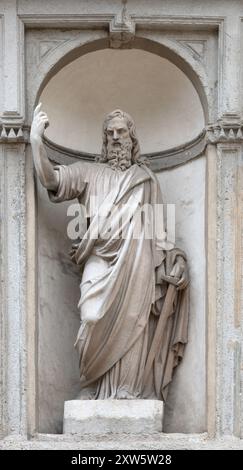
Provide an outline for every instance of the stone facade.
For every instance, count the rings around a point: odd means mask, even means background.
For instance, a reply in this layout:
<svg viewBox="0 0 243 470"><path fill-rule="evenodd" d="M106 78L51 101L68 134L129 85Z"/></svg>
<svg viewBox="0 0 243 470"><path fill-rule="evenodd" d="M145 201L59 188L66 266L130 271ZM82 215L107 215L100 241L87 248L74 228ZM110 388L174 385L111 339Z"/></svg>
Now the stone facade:
<svg viewBox="0 0 243 470"><path fill-rule="evenodd" d="M0 5L0 111L0 208L1 214L0 237L0 323L1 327L0 388L1 447L6 448L87 448L88 438L81 442L54 433L60 431L61 398L54 418L48 424L45 418L51 405L42 392L41 380L48 382L51 373L58 376L57 363L52 357L53 370L43 367L45 348L43 336L52 327L44 315L48 308L52 293L42 283L49 254L45 249L45 230L40 228L40 221L47 211L41 192L36 188L29 143L29 130L34 107L49 81L64 67L83 55L108 48L127 50L132 49L149 52L169 61L181 70L191 81L200 99L204 115L205 124L200 136L173 149L163 149L150 154L151 164L171 198L168 179L180 184L174 197L196 229L188 239L183 222L179 217L179 235L187 250L191 246L192 257L199 254L200 266L191 263L196 275L191 307L194 317L191 322L192 334L197 333L199 354L195 355L193 341L188 346L188 361L178 373L171 391L170 405L165 413L166 433L134 440L133 448L158 448L162 445L171 448L242 448L243 426L242 381L242 324L243 318L242 287L242 210L243 106L241 58L242 54L243 6L240 0L228 2L177 0L127 1L125 7L122 1L69 1L1 0ZM55 160L65 159L59 146L49 143L50 150ZM65 325L71 342L73 324L77 321L74 310ZM99 442L100 447L112 448L118 444L110 437ZM64 265L63 278L70 270L65 260L59 259L56 267ZM131 438L119 438L119 446L131 447ZM77 155L71 148L69 158L91 158L88 154ZM65 394L67 375L62 379L63 389L56 392ZM74 280L73 289L77 288L76 273L71 273ZM190 185L193 173L198 186ZM196 293L200 293L198 309L196 301ZM198 409L199 416L197 429L195 417ZM75 377L75 364L69 376ZM183 435L168 434L172 432L187 433ZM190 374L190 365L197 374ZM44 313L40 315L40 302ZM42 234L42 245L38 240ZM193 409L190 413L191 397Z"/></svg>

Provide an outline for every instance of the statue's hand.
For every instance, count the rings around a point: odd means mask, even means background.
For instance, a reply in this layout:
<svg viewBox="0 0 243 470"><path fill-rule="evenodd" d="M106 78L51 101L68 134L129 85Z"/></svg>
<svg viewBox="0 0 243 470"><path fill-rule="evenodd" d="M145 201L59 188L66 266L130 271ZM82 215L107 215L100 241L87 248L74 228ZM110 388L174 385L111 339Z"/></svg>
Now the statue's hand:
<svg viewBox="0 0 243 470"><path fill-rule="evenodd" d="M79 247L79 243L74 243L73 245L72 243L72 247L70 251L69 250L69 255L73 262L77 262L75 261L75 257L78 247Z"/></svg>
<svg viewBox="0 0 243 470"><path fill-rule="evenodd" d="M40 102L35 109L34 111L33 120L31 128L30 137L31 142L41 139L44 133L45 129L49 124L48 118L46 113L40 110L42 105Z"/></svg>
<svg viewBox="0 0 243 470"><path fill-rule="evenodd" d="M185 260L182 256L176 256L176 261L171 272L170 271L170 276L172 276L179 280L176 282L177 290L183 290L188 285L189 279L187 264Z"/></svg>

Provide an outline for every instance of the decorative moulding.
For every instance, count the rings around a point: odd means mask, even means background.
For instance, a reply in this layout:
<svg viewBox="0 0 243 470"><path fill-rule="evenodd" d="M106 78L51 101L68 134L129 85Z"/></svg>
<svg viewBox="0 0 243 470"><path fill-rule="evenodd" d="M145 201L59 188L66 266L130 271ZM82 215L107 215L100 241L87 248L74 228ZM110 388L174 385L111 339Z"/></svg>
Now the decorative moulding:
<svg viewBox="0 0 243 470"><path fill-rule="evenodd" d="M22 116L20 116L18 112L11 112L5 111L0 119L0 142L4 143L5 142L22 142L28 137L26 132L24 132L23 125L23 120Z"/></svg>
<svg viewBox="0 0 243 470"><path fill-rule="evenodd" d="M207 126L207 142L212 143L235 142L243 141L243 121L239 115L234 113L227 113L222 116L215 124L211 124Z"/></svg>
<svg viewBox="0 0 243 470"><path fill-rule="evenodd" d="M142 156L149 160L151 168L155 171L172 168L183 164L191 160L200 156L204 152L206 144L205 133L204 129L196 138L189 142L174 148L157 152L144 154ZM49 157L54 163L63 164L69 164L79 160L94 161L99 155L74 150L57 144L45 137L44 138L44 143Z"/></svg>
<svg viewBox="0 0 243 470"><path fill-rule="evenodd" d="M178 40L179 43L183 46L197 59L203 62L205 58L206 45L207 41L205 40L197 39L199 40L194 39L196 40Z"/></svg>

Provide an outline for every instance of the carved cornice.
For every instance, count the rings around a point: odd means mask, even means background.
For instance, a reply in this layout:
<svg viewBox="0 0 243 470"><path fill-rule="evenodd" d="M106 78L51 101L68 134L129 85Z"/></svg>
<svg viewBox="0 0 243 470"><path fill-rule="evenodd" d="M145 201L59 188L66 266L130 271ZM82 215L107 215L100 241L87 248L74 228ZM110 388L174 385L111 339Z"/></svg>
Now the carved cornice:
<svg viewBox="0 0 243 470"><path fill-rule="evenodd" d="M239 115L232 113L228 113L223 115L221 119L220 119L214 124L207 126L206 131L206 139L207 143L212 143L214 144L226 142L230 143L231 142L243 142L243 121Z"/></svg>
<svg viewBox="0 0 243 470"><path fill-rule="evenodd" d="M95 12L97 13L62 14L62 13L51 14L39 13L20 13L18 16L27 28L42 28L44 27L57 28L67 27L67 25L72 28L87 28L87 25L92 28L97 28L105 26L114 18L114 13ZM169 30L174 29L178 30L178 26L183 29L183 26L187 31L189 26L190 29L207 30L216 30L225 20L225 16L181 15L148 14L140 15L132 13L132 18L140 29L156 29Z"/></svg>
<svg viewBox="0 0 243 470"><path fill-rule="evenodd" d="M196 158L197 158L203 154L206 146L205 133L204 129L197 137L189 142L173 148L159 152L144 155L151 163L151 167L154 171L158 171L173 168L184 164Z"/></svg>

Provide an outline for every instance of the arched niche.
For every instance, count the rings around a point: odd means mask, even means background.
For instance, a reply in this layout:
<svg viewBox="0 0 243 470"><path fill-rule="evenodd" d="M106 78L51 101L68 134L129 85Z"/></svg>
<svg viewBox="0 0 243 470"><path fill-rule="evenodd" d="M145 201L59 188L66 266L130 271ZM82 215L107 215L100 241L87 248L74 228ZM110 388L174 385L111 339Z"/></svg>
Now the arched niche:
<svg viewBox="0 0 243 470"><path fill-rule="evenodd" d="M152 118L150 114L153 107L146 113L146 105L141 103L141 99L127 102L130 112L137 120L138 133L143 140L146 129L150 147L146 147L146 139L143 144L145 151L158 151L159 147L152 147L153 142L157 140L158 145L162 144L160 129L165 119L165 126L174 126L163 150L167 153L171 147L186 144L196 136L204 126L207 114L206 93L195 71L181 58L164 46L157 45L158 50L155 57L155 45L150 41L135 40L136 49L129 51L107 51L104 46L108 44L105 39L96 42L97 48L100 52L95 51L94 43L77 48L53 65L53 55L48 64L42 64L42 70L49 70L44 78L40 76L41 85L35 99L36 104L41 97L53 126L53 133L51 139L65 147L98 153L99 141L94 139L95 147L89 146L89 139L100 130L101 136L101 116L111 108L104 108L109 88L96 90L105 101L99 103L99 116L94 116L98 97L89 96L86 120L84 115L75 113L72 107L68 110L65 101L65 85L69 84L70 90L77 85L78 70L82 71L82 63L88 64L93 74L97 69L97 57L111 53L113 60L117 60L114 55L119 54L124 62L126 57L128 69L136 56L138 69L142 58L155 68L155 79L163 63L169 91L177 90L177 96L169 95L171 103L171 120L162 113L158 102L158 86L153 88L151 94L152 103L156 103L157 114ZM78 308L80 274L70 261L68 255L71 244L66 235L67 218L66 213L68 204L54 205L49 202L46 192L38 184L38 327L38 388L39 432L62 432L63 401L75 397L78 389L78 362L73 346L79 323ZM166 171L158 171L157 175L160 182L165 203L176 204L176 226L177 244L188 253L191 278L191 310L189 340L184 361L177 371L171 388L165 415L165 432L205 432L206 401L205 392L206 385L205 344L206 331L205 326L205 213L205 157L201 157L174 168L167 167ZM193 104L190 116L185 108L185 116L190 119L186 140L182 141L183 116L182 107L177 120L175 110L178 103L178 91L182 93L187 88L187 98L184 105ZM145 89L144 75L138 73L136 78L137 88ZM88 132L88 139L78 140L76 136L79 124L83 135ZM114 90L122 90L124 95L126 88L125 83L119 84L116 77ZM86 87L95 84L96 77L87 85L88 76L82 77ZM126 104L121 97L118 105L126 109ZM157 129L152 138L150 132L152 125ZM123 76L131 86L132 80L130 76ZM142 110L145 119L140 121ZM148 77L151 69L145 71ZM186 70L190 70L190 74L185 75ZM62 106L55 109L59 102ZM153 78L150 74L150 85ZM181 67L175 65L176 60ZM100 74L103 65L101 61ZM72 135L69 141L69 131ZM176 140L179 134L181 140ZM65 163L69 163L68 156ZM190 122L192 127L190 135ZM85 130L87 123L89 128Z"/></svg>
<svg viewBox="0 0 243 470"><path fill-rule="evenodd" d="M53 42L52 33L49 41L45 41L45 36L41 35L36 42L35 47L27 46L30 65L27 69L28 96L27 117L30 121L32 113L34 107L37 103L43 90L51 79L64 67L82 56L93 52L105 49L110 48L110 41L105 31L89 31L72 31L67 38L64 31L64 36L56 37L56 32L54 35L55 40ZM212 119L214 110L212 104L209 88L209 78L202 63L195 59L180 42L169 38L163 35L150 32L141 36L135 36L134 41L132 43L132 49L137 49L150 52L163 58L167 59L182 71L192 83L199 96L202 106L206 123ZM41 54L41 46L46 43L50 44L44 54Z"/></svg>
<svg viewBox="0 0 243 470"><path fill-rule="evenodd" d="M205 126L203 109L197 92L192 83L182 71L168 60L155 54L137 49L121 50L103 49L80 57L64 67L50 80L40 95L40 100L43 104L43 108L47 113L51 124L46 132L46 136L55 143L74 150L96 154L100 152L102 141L102 123L105 115L113 109L120 108L131 114L135 121L142 153L150 153L162 151L185 144L196 138Z"/></svg>

